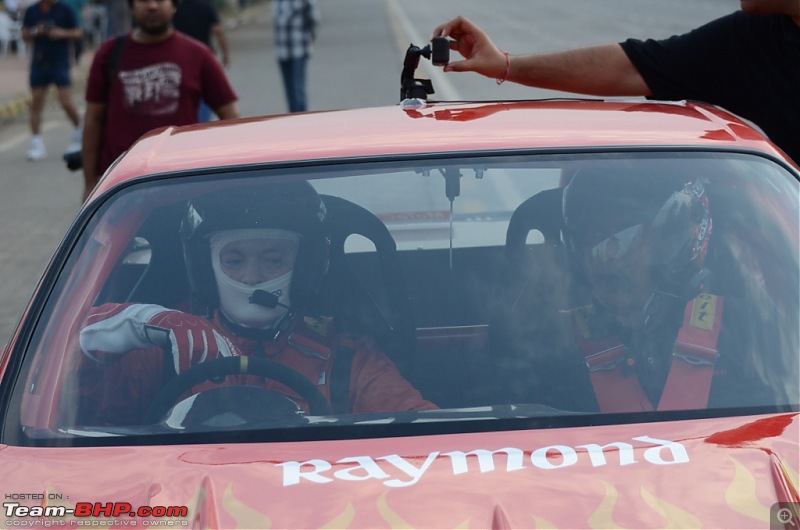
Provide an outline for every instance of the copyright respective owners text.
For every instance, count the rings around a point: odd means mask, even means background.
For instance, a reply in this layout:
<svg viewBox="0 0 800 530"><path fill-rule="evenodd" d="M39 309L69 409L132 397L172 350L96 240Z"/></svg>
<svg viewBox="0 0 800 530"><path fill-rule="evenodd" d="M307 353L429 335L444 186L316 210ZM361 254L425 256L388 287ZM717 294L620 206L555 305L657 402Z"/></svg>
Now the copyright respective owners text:
<svg viewBox="0 0 800 530"><path fill-rule="evenodd" d="M146 528L180 528L189 526L188 506L137 506L127 502L88 502L84 501L72 502L69 498L57 493L5 493L2 506L4 528L76 528L81 527L104 528Z"/></svg>
<svg viewBox="0 0 800 530"><path fill-rule="evenodd" d="M781 530L789 529L800 530L800 522L797 517L800 517L800 503L796 502L779 502L771 506L770 513L770 529Z"/></svg>

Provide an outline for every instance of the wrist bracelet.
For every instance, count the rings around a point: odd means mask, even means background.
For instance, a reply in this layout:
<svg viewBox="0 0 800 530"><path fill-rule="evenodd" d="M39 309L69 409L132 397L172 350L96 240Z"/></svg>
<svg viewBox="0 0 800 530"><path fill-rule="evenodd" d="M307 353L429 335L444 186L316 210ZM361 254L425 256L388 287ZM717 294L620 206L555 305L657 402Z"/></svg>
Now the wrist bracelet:
<svg viewBox="0 0 800 530"><path fill-rule="evenodd" d="M504 76L496 79L496 83L499 85L505 82L508 78L510 74L510 57L508 52L507 51L503 51L504 57L505 55L506 64L506 68Z"/></svg>

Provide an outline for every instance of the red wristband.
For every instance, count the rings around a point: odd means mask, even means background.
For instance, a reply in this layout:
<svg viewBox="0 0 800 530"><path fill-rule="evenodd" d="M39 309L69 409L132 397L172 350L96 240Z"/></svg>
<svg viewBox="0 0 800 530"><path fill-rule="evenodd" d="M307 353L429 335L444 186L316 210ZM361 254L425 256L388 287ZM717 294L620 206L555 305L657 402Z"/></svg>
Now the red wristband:
<svg viewBox="0 0 800 530"><path fill-rule="evenodd" d="M499 85L503 83L508 79L510 72L510 57L508 52L507 51L503 51L506 61L506 68L504 76L496 79L496 83Z"/></svg>

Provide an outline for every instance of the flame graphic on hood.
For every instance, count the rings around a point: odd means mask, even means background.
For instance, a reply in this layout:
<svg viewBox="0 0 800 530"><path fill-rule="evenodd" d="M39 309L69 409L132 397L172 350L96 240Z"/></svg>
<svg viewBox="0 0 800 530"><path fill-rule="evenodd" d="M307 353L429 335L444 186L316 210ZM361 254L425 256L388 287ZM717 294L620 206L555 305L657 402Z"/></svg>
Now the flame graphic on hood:
<svg viewBox="0 0 800 530"><path fill-rule="evenodd" d="M781 462L782 467L785 473L788 477L791 482L792 486L794 486L796 492L800 483L800 476L797 471L788 466Z"/></svg>
<svg viewBox="0 0 800 530"><path fill-rule="evenodd" d="M355 509L352 503L350 501L344 509L339 515L329 522L321 527L323 529L328 529L333 530L338 529L349 528L355 518Z"/></svg>
<svg viewBox="0 0 800 530"><path fill-rule="evenodd" d="M641 486L640 495L643 501L666 521L664 528L702 528L701 520L689 512L659 498ZM607 482L602 481L605 492L604 497L596 509L589 517L588 524L591 528L616 529L623 528L613 520L613 512L616 507L619 495L617 489ZM536 526L539 527L539 519Z"/></svg>
<svg viewBox="0 0 800 530"><path fill-rule="evenodd" d="M776 484L776 488L783 491L788 501L795 502L800 502L800 493L798 493L798 474L789 466L775 454L771 454L771 463L773 479ZM779 501L781 497L779 493Z"/></svg>
<svg viewBox="0 0 800 530"><path fill-rule="evenodd" d="M396 512L390 507L386 498L389 492L385 492L377 499L377 508L380 515L389 525L392 529L410 529L414 527L407 522Z"/></svg>
<svg viewBox="0 0 800 530"><path fill-rule="evenodd" d="M767 506L764 506L758 499L756 493L756 480L752 472L748 470L745 466L735 459L729 456L728 458L733 464L735 468L735 474L731 483L725 491L725 501L732 510L761 522L768 526L770 521L769 514L771 509Z"/></svg>
<svg viewBox="0 0 800 530"><path fill-rule="evenodd" d="M233 492L232 483L230 483L224 492L221 500L223 508L227 514L231 516L236 522L236 528L252 528L267 529L272 528L272 521L268 516L252 508L236 498Z"/></svg>
<svg viewBox="0 0 800 530"><path fill-rule="evenodd" d="M535 523L537 529L554 529L559 528L555 524L548 520L532 515L531 517L534 519Z"/></svg>
<svg viewBox="0 0 800 530"><path fill-rule="evenodd" d="M48 481L45 483L44 496L40 506L44 507L56 505L64 506L66 508L74 510L75 506L75 503L70 501L68 495L60 493L58 489L53 486L52 482ZM75 520L74 515L69 515L63 519L68 522L67 524L72 525ZM97 526L94 528L105 529L110 528L107 526ZM54 503L49 500L57 498L61 499Z"/></svg>
<svg viewBox="0 0 800 530"><path fill-rule="evenodd" d="M612 485L605 481L601 481L605 490L605 494L603 499L597 509L589 516L588 523L591 528L618 529L622 528L614 522L612 517L614 508L617 503L618 493L616 489Z"/></svg>
<svg viewBox="0 0 800 530"><path fill-rule="evenodd" d="M641 486L640 491L641 496L645 503L665 519L668 523L663 527L668 529L675 528L702 528L701 520L690 513L670 503L666 502L652 494L645 488Z"/></svg>

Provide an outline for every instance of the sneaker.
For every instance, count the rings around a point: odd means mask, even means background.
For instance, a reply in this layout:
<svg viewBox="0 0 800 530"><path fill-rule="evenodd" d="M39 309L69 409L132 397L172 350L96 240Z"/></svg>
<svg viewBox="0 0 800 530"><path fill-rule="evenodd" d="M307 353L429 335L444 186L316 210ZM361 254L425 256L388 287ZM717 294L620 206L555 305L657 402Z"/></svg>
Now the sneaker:
<svg viewBox="0 0 800 530"><path fill-rule="evenodd" d="M32 141L30 148L27 152L27 159L31 161L41 160L46 157L46 151L44 145L40 142Z"/></svg>
<svg viewBox="0 0 800 530"><path fill-rule="evenodd" d="M67 155L81 151L82 146L80 141L77 141L73 140L69 145L65 152L64 151L64 155Z"/></svg>

